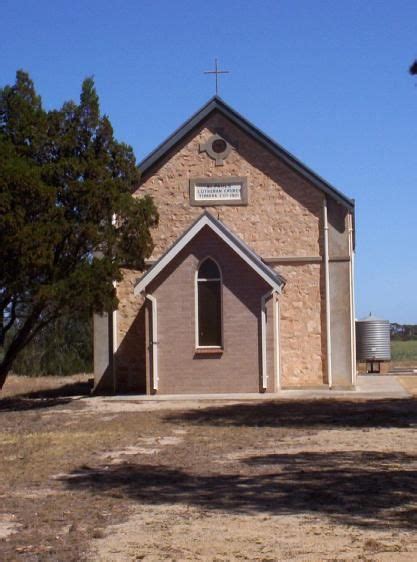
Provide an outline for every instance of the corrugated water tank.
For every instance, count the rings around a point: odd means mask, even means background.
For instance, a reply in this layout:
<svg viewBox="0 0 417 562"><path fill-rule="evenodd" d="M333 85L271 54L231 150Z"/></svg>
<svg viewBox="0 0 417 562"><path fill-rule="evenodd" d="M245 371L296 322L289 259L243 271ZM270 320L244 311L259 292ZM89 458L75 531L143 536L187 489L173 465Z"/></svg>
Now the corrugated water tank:
<svg viewBox="0 0 417 562"><path fill-rule="evenodd" d="M367 362L367 371L380 373L380 362L387 362L391 360L390 329L390 322L370 315L367 317L356 321L356 350L357 362Z"/></svg>

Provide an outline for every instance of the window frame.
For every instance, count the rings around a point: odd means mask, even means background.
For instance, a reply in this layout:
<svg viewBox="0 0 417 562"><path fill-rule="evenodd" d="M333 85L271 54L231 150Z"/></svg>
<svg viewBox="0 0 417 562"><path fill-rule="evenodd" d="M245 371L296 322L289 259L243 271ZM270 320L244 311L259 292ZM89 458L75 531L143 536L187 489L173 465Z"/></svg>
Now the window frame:
<svg viewBox="0 0 417 562"><path fill-rule="evenodd" d="M224 349L224 331L223 308L223 277L222 270L217 260L211 256L208 255L198 263L195 273L194 293L195 297L195 348L196 352L203 352L205 351L215 353L221 353ZM199 282L218 281L220 285L220 345L200 345L199 340L199 308L198 304L199 298ZM207 279L199 279L198 277L201 266L208 260L213 261L217 267L219 272L219 278Z"/></svg>

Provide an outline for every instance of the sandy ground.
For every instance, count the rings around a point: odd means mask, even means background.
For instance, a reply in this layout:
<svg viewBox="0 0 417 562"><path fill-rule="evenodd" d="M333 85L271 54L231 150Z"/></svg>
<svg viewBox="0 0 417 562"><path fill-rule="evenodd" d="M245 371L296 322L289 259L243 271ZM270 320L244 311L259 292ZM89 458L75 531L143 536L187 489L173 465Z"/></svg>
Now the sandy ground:
<svg viewBox="0 0 417 562"><path fill-rule="evenodd" d="M398 380L406 390L410 393L415 396L417 396L417 376L400 376L402 377L397 377Z"/></svg>
<svg viewBox="0 0 417 562"><path fill-rule="evenodd" d="M259 493L270 494L272 488L271 506L266 507L261 499L252 501L252 490L247 498L242 490L243 501L234 497L236 491L226 490L220 485L221 492L232 495L231 509L217 509L208 502L196 506L199 502L183 500L163 501L161 505L143 504L133 509L126 522L108 528L105 536L94 541L90 549L90 559L102 562L133 560L257 560L261 561L284 560L396 560L413 561L417 559L417 537L414 526L410 529L404 512L404 526L390 521L390 507L387 503L383 521L379 508L370 512L366 500L363 514L354 513L361 507L357 496L368 492L361 471L358 471L358 493L352 492L353 481L347 487L343 477L338 491L339 478L335 474L333 494L340 497L330 509L323 505L323 514L314 501L300 501L304 508L294 513L294 502L297 496L297 488L289 494L288 513L278 490L274 490L275 474L271 479L269 489L260 488ZM371 494L378 481L378 475L385 461L384 452L388 450L401 461L404 454L412 456L413 461L405 467L415 479L417 467L416 449L417 443L417 431L413 430L405 442L403 430L391 429L358 430L322 431L311 437L284 440L277 446L270 442L258 446L231 451L212 459L212 463L220 468L244 466L248 459L256 459L262 454L267 475L277 468L269 460L284 455L307 457L311 455L312 462L307 465L308 480L316 478L318 488L325 484L326 479L321 480L320 472L333 468L332 456L342 455L347 457L337 471L353 470L353 480L355 467L348 466L362 455L366 463L371 450L375 461L369 475ZM329 461L316 468L319 474L314 476L314 458L321 459L324 452ZM302 483L299 492L301 497L305 492ZM413 510L417 507L415 496L412 500ZM350 506L345 504L354 498L354 503ZM395 511L402 508L395 502ZM346 455L347 451L354 451L354 455ZM274 500L281 504L275 508ZM311 492L317 487L312 483Z"/></svg>
<svg viewBox="0 0 417 562"><path fill-rule="evenodd" d="M259 561L294 560L390 560L416 561L416 537L411 532L399 533L394 536L389 532L366 532L351 526L347 527L319 520L311 515L275 515L271 516L255 515L227 515L220 513L206 513L184 506L157 506L135 514L124 524L112 527L106 538L95 541L94 549L90 553L92 560L122 562L128 560L145 560L149 561L170 560L255 560ZM409 544L405 550L404 543Z"/></svg>
<svg viewBox="0 0 417 562"><path fill-rule="evenodd" d="M79 397L87 377L72 380L34 381L10 380L0 407L0 561L78 561L83 560L103 562L176 560L222 561L237 560L278 561L285 560L308 561L336 560L388 561L417 561L417 404L414 398L372 400L320 399L241 403L231 402L141 403ZM410 392L417 389L416 376L405 381Z"/></svg>

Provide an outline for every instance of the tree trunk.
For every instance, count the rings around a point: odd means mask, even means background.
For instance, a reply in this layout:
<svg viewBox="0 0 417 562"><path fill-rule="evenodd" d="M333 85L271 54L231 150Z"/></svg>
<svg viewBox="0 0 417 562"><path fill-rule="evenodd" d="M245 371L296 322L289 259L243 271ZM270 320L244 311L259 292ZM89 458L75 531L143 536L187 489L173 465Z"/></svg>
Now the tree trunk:
<svg viewBox="0 0 417 562"><path fill-rule="evenodd" d="M8 375L11 369L12 364L17 354L10 360L8 360L7 355L7 353L5 357L3 360L0 364L0 390L2 389Z"/></svg>
<svg viewBox="0 0 417 562"><path fill-rule="evenodd" d="M9 373L10 372L14 361L19 353L32 339L36 334L46 323L46 322L37 323L41 314L42 310L39 306L38 308L33 309L31 313L25 321L23 325L16 334L8 347L2 360L0 363L0 390L2 389Z"/></svg>

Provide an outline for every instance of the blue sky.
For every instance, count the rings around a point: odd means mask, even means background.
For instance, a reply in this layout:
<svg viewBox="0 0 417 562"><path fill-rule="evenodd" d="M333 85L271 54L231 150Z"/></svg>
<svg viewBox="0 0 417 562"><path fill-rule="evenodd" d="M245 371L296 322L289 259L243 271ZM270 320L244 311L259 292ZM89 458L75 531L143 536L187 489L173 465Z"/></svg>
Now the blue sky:
<svg viewBox="0 0 417 562"><path fill-rule="evenodd" d="M78 99L81 82L87 75L94 75L103 111L109 115L118 138L132 145L139 161L214 94L214 80L202 72L212 67L214 56L232 73L221 79L220 95L236 109L335 186L357 201L356 305L358 318L370 312L397 322L417 323L417 252L416 235L417 193L417 79L408 75L408 67L417 56L417 2L413 0L324 1L304 0L212 0L205 2L178 0L110 2L106 0L2 0L0 46L0 85L13 82L17 68L28 70L47 108L60 106L66 99Z"/></svg>

